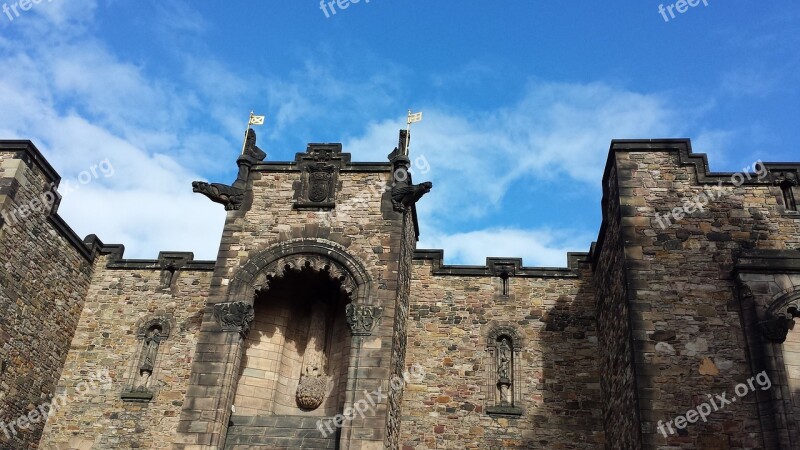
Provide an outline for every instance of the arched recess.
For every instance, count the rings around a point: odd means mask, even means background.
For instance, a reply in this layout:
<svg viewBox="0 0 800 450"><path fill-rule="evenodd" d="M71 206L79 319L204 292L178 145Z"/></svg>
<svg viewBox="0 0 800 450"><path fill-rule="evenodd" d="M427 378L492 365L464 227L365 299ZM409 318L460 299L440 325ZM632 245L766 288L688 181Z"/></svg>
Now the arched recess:
<svg viewBox="0 0 800 450"><path fill-rule="evenodd" d="M226 301L253 304L257 291L269 288L269 276L278 276L288 264L293 270L307 266L319 270L328 270L332 276L343 277L342 283L345 288L349 289L352 301L358 304L370 304L373 295L373 284L363 264L346 251L344 247L331 241L306 239L295 239L273 245L254 256L236 272L231 280Z"/></svg>
<svg viewBox="0 0 800 450"><path fill-rule="evenodd" d="M271 247L257 254L238 270L230 284L227 301L253 304L254 321L243 344L243 355L235 383L234 405L238 416L283 416L290 421L302 417L318 417L333 416L342 412L346 398L349 364L353 347L345 311L348 304L368 304L372 296L372 282L362 264L339 246L331 242L304 239L285 242Z"/></svg>
<svg viewBox="0 0 800 450"><path fill-rule="evenodd" d="M524 343L524 337L515 326L491 323L486 334L486 351L487 359L486 363L485 410L488 414L497 414L509 416L523 415L522 402L523 388L521 380L521 353Z"/></svg>

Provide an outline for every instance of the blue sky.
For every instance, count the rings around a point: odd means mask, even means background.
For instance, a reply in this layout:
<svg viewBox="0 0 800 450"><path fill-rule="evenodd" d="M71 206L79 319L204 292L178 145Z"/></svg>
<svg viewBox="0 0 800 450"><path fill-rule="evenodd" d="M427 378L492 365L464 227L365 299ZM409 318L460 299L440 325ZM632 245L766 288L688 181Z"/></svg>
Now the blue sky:
<svg viewBox="0 0 800 450"><path fill-rule="evenodd" d="M267 126L259 128L259 145L271 160L289 160L309 142L341 142L357 161L383 161L393 147L408 108L425 112L425 118L413 131L413 157L424 157L431 169L414 180L433 180L435 189L420 202L421 247L444 248L447 263L483 264L485 256L522 256L526 265L564 266L567 251L587 251L599 228L602 173L611 138L692 137L695 151L708 153L712 170L738 171L756 161L789 161L798 159L800 96L800 6L794 1L710 0L664 21L658 0L608 2L519 0L454 2L419 0L363 0L326 17L317 1L157 2L145 1L43 0L25 12L9 0L9 13L0 15L0 139L32 139L66 180L76 179L82 171L107 158L115 169L112 177L101 176L64 196L60 212L81 237L94 232L107 243L123 243L128 257L154 258L159 250L194 251L197 258L214 260L224 218L223 208L190 191L192 179L231 183L249 110L267 115Z"/></svg>

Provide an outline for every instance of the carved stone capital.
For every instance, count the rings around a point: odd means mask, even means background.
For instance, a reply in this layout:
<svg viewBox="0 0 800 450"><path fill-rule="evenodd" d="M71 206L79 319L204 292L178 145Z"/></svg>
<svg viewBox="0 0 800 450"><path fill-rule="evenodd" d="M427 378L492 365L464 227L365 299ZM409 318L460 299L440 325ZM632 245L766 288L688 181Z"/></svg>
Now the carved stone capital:
<svg viewBox="0 0 800 450"><path fill-rule="evenodd" d="M776 343L783 343L786 339L789 330L793 328L794 324L794 320L783 316L779 316L774 318L762 321L759 324L763 336L769 340Z"/></svg>
<svg viewBox="0 0 800 450"><path fill-rule="evenodd" d="M351 303L346 306L346 317L353 336L366 336L371 335L375 327L380 323L383 311L383 307L364 305L355 305Z"/></svg>
<svg viewBox="0 0 800 450"><path fill-rule="evenodd" d="M242 337L245 337L249 331L251 325L254 318L254 310L252 305L242 302L235 302L231 303L220 303L214 305L214 316L223 331L238 331Z"/></svg>

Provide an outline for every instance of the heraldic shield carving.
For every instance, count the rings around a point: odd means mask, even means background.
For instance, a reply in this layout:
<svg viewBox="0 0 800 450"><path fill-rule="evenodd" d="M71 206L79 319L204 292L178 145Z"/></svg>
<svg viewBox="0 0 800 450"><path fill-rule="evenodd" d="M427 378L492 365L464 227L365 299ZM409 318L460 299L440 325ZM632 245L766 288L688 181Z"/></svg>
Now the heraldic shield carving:
<svg viewBox="0 0 800 450"><path fill-rule="evenodd" d="M334 167L326 164L318 164L320 165L308 166L309 178L308 201L315 203L321 203L328 202L331 196L331 182L333 177Z"/></svg>
<svg viewBox="0 0 800 450"><path fill-rule="evenodd" d="M296 200L294 207L300 209L331 209L335 207L335 201L337 186L337 175L342 166L349 162L349 154L341 154L341 144L309 144L307 151L297 155L296 161L301 171L301 179L295 187L296 191Z"/></svg>

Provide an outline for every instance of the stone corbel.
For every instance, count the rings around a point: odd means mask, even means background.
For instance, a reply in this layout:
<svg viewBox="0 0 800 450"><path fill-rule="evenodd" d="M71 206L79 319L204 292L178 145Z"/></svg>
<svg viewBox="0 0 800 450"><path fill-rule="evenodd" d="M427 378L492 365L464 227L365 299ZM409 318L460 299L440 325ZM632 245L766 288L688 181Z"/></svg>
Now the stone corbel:
<svg viewBox="0 0 800 450"><path fill-rule="evenodd" d="M776 343L783 343L786 339L788 333L794 326L794 317L800 316L800 292L794 292L780 298L772 303L765 314L765 319L759 322L759 327L764 337L769 340Z"/></svg>
<svg viewBox="0 0 800 450"><path fill-rule="evenodd" d="M378 306L362 305L355 305L351 303L346 306L346 314L347 322L351 330L352 336L369 336L377 325L381 322L383 308Z"/></svg>
<svg viewBox="0 0 800 450"><path fill-rule="evenodd" d="M254 310L252 305L242 302L234 302L230 303L220 303L214 305L214 316L223 331L235 331L239 332L242 338L246 337L250 329L254 316Z"/></svg>
<svg viewBox="0 0 800 450"><path fill-rule="evenodd" d="M782 343L786 340L789 330L793 328L794 324L794 319L780 316L759 322L759 325L762 335L769 340L776 343Z"/></svg>

